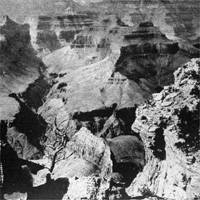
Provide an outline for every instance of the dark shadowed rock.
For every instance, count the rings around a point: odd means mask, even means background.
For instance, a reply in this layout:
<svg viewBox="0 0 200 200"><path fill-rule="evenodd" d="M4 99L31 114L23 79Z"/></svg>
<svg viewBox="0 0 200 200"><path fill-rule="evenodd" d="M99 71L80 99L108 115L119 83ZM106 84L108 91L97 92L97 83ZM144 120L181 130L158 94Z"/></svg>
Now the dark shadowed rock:
<svg viewBox="0 0 200 200"><path fill-rule="evenodd" d="M159 28L154 26L152 22L144 22L139 25L137 30L128 35L125 35L125 40L129 45L121 48L121 54L115 66L117 71L138 83L144 90L148 90L153 92L160 91L157 89L169 84L173 81L173 71L179 67L180 65L189 60L189 56L185 55L180 52L178 42L170 41L164 34L160 32Z"/></svg>
<svg viewBox="0 0 200 200"><path fill-rule="evenodd" d="M142 142L135 136L127 135L123 135L125 136L119 136L112 139L108 140L112 155L113 161L113 172L118 173L124 178L120 181L125 183L124 187L125 186L129 185L136 176L138 172L142 170L145 164L145 159L144 148Z"/></svg>

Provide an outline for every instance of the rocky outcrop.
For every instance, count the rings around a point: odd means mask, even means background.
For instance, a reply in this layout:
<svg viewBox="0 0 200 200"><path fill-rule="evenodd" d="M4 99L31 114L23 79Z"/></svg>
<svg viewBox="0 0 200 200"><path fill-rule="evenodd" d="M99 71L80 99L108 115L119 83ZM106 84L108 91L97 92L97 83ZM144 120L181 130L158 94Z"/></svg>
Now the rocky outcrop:
<svg viewBox="0 0 200 200"><path fill-rule="evenodd" d="M199 169L200 162L199 157L199 145L200 141L199 124L199 112L200 107L199 94L200 90L199 86L200 70L200 63L199 59L194 59L177 70L174 74L175 78L174 84L166 87L159 93L153 95L153 99L149 103L139 107L136 112L136 119L132 126L132 129L140 134L145 148L146 164L142 172L138 174L136 178L127 191L130 196L141 196L148 190L150 195L170 199L197 199L200 197L199 180L200 182Z"/></svg>
<svg viewBox="0 0 200 200"><path fill-rule="evenodd" d="M62 177L66 177L70 178L74 177L91 176L92 174L96 174L108 180L108 176L112 171L112 163L110 150L108 145L104 139L95 136L89 131L85 128L83 128L77 132L67 144L65 148L62 149L62 151L58 152L57 157L55 160L55 168L53 169L52 176L55 178ZM46 150L52 147L48 146Z"/></svg>
<svg viewBox="0 0 200 200"><path fill-rule="evenodd" d="M51 168L53 165L51 176L54 179L64 178L69 177L69 186L68 191L64 197L64 199L70 198L71 199L79 199L83 198L94 199L98 199L107 198L111 195L114 199L120 197L126 197L125 187L129 185L138 173L138 172L142 170L145 163L144 158L144 151L142 142L136 137L131 135L115 137L116 138L107 140L93 135L90 131L85 128L81 128L65 145L58 146L54 137L55 145L51 146L52 142L46 145L46 156L52 161Z"/></svg>
<svg viewBox="0 0 200 200"><path fill-rule="evenodd" d="M78 56L77 49L72 50L64 48L57 51L53 54L48 56L43 59L46 64L48 64L51 74L57 74L54 80L54 84L48 96L46 101L40 109L39 113L51 124L50 133L57 128L61 130L70 129L68 137L71 138L81 127L85 127L90 130L93 134L106 138L110 138L122 135L132 134L131 125L134 120L134 111L137 105L144 103L147 98L151 96L153 92L160 91L163 87L173 81L172 74L183 62L189 60L189 56L179 53L179 47L178 43L168 40L151 22L147 22L140 25L137 31L125 37L134 38L127 41L128 45L121 48L121 54L119 58L117 53L112 50L104 59L94 61L94 63L86 65L86 61L82 59L73 58L70 54ZM106 46L103 41L100 46ZM56 68L52 65L57 64ZM59 55L59 63L57 60ZM67 66L62 63L67 63Z"/></svg>
<svg viewBox="0 0 200 200"><path fill-rule="evenodd" d="M125 35L124 39L129 44L126 46L121 48L121 54L116 64L116 70L126 76L140 85L143 89L151 92L155 92L161 90L163 86L172 83L173 79L173 71L188 60L189 60L189 56L182 53L177 42L171 41L163 34L159 31L160 30L151 23L153 22L145 22L140 24L137 30L128 35Z"/></svg>

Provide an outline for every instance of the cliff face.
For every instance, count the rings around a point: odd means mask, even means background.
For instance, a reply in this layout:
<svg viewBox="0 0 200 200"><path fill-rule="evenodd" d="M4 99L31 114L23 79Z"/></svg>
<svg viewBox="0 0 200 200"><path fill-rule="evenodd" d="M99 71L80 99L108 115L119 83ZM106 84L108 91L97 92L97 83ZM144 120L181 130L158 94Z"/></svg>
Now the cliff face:
<svg viewBox="0 0 200 200"><path fill-rule="evenodd" d="M131 125L135 119L135 114L136 106L144 103L155 91L159 91L168 84L173 83L172 73L185 61L189 60L192 56L189 51L186 55L181 48L178 43L167 39L151 22L146 22L141 24L137 31L125 36L124 47L121 48L121 54L118 58L118 53L112 50L115 48L111 46L111 51L104 58L93 63L85 66L85 61L73 59L77 62L76 68L66 60L68 66L59 63L59 69L49 64L50 75L52 76L53 86L48 95L44 104L40 107L39 112L49 125L48 129L46 133L47 139L45 142L45 155L51 164L47 164L52 171L52 176L56 178L66 176L72 178L75 176L81 177L81 175L89 178L81 181L86 182L95 174L100 174L102 168L98 169L99 164L89 161L98 159L100 153L95 154L89 153L92 149L96 152L90 144L102 137L108 142L112 157L112 173L106 183L98 183L99 190L91 191L98 195L104 186L104 195L111 184L110 194L114 198L126 197L125 189L143 168L145 164L144 158L143 143L137 150L133 149L141 159L134 161L134 166L131 159L124 163L119 160L123 158L124 152L128 152L125 147L135 144L139 144L140 137L139 132L131 129ZM64 48L44 58L46 63L57 58L58 55L63 57ZM164 159L166 154L162 155L163 150L156 146L154 153ZM68 195L74 198L72 192L75 186L71 185L71 191ZM71 149L66 143L69 141L75 149ZM156 136L160 142L162 147L162 136ZM79 181L72 180L73 185L79 184ZM119 150L121 145L124 147L123 151ZM98 180L98 178L93 180L95 185ZM159 133L163 131L159 129L155 132ZM83 141L79 135L79 131L82 138L86 137ZM72 51L76 53L77 47ZM129 174L130 180L128 177L125 171ZM90 143L86 144L87 139Z"/></svg>
<svg viewBox="0 0 200 200"><path fill-rule="evenodd" d="M140 24L137 30L128 35L123 36L125 41L128 45L121 48L121 53L116 65L115 71L117 71L126 76L130 79L133 80L146 90L153 92L161 90L163 86L172 83L173 79L173 71L188 60L190 57L190 55L185 54L179 46L178 42L171 41L163 34L159 31L158 27L153 26L152 22L145 22Z"/></svg>
<svg viewBox="0 0 200 200"><path fill-rule="evenodd" d="M55 0L48 4L50 11L36 12L33 14L25 14L23 18L29 17L28 21L33 28L33 36L37 51L45 55L61 47L70 45L69 43L73 41L78 33L80 33L79 39L76 38L76 44L78 41L79 47L84 46L83 43L87 43L88 38L84 39L82 33L86 30L93 31L91 30L98 29L105 30L109 28L115 28L115 23L113 23L113 17L117 19L117 24L124 28L128 26L131 26L135 28L142 22L147 21L152 21L154 25L158 27L168 38L180 40L178 42L186 41L193 45L198 45L199 31L199 15L198 8L199 0L194 3L191 1L170 1L165 0L161 1L155 0L148 1L142 0L128 1L124 0L120 1L110 1L104 0L96 2L85 2L85 3L70 1L59 1ZM41 8L45 7L46 0L39 0ZM103 17L105 21L100 21ZM30 5L35 9L32 5L30 0ZM104 23L109 21L112 23ZM54 4L54 10L52 8ZM111 30L115 32L117 30Z"/></svg>
<svg viewBox="0 0 200 200"><path fill-rule="evenodd" d="M122 16L123 21L126 21L135 25L136 25L144 21L151 21L160 28L162 32L165 32L167 36L171 38L178 37L187 40L192 40L199 37L198 28L199 30L199 25L198 21L199 15L198 9L199 1L195 1L195 4L192 0L188 1L186 0L182 1L162 0L163 1L153 0L149 1L143 0L130 1L128 0L116 1L104 0L97 3L93 3L97 10L102 10L106 13L114 13L118 15L118 16Z"/></svg>
<svg viewBox="0 0 200 200"><path fill-rule="evenodd" d="M192 199L199 198L199 163L199 144L200 140L199 125L199 116L200 102L198 97L200 89L199 84L200 67L199 58L186 64L175 72L175 81L173 85L164 87L164 90L159 93L153 95L153 98L149 104L146 104L138 108L136 112L136 119L132 126L134 131L139 133L145 146L146 158L147 163L143 170L133 182L128 191L130 195L141 195L147 191L156 196L172 199Z"/></svg>
<svg viewBox="0 0 200 200"><path fill-rule="evenodd" d="M52 176L57 177L67 176L70 177L70 185L64 199L79 199L84 197L90 199L98 199L107 198L114 199L127 198L127 194L133 198L148 198L190 199L199 198L199 190L198 186L199 178L198 172L199 164L199 85L199 69L200 71L199 59L194 59L175 72L175 81L173 85L167 86L159 93L153 94L153 98L146 104L139 107L136 111L136 118L132 126L133 134L138 135L136 141L133 136L128 136L125 130L125 136L118 136L116 131L123 135L123 126L118 126L120 121L122 124L127 121L120 117L119 113L124 109L116 109L115 106L111 108L88 111L77 112L67 118L62 118L67 115L61 112L65 108L59 109L59 113L55 120L55 126L50 132L47 147L49 147L56 142L56 138L60 141L53 133L61 134L68 138L69 142L62 151L58 152ZM107 137L107 146L102 145L103 140L99 141L98 133L102 125L112 132L110 140L107 134L101 134L102 137ZM47 113L55 115L52 109L42 112L48 114L43 117L51 121L52 117ZM111 160L107 157L102 157L107 147L109 147L111 154ZM100 175L103 171L109 174L103 176L107 177L105 182L98 176L93 176L96 174ZM79 132L75 133L82 126L86 127L92 131L92 133L83 127ZM130 147L133 147L133 155L126 155L131 153ZM78 194L74 192L78 188L82 188ZM111 115L104 124L104 121L109 113ZM110 171L109 165L104 165L107 161L112 167ZM52 108L59 103L53 104L54 99L51 103ZM135 149L139 142L142 146ZM53 155L47 148L46 151L51 154L49 158ZM143 150L143 144L145 151L145 161ZM137 139L141 137L142 143ZM128 171L128 176L123 173ZM130 178L132 172L132 180L126 178ZM80 177L74 180L74 176ZM112 123L113 130L109 124ZM70 109L75 110L75 106ZM134 165L130 165L133 161ZM81 165L81 169L77 171ZM99 167L96 167L97 162ZM129 149L127 152L126 147Z"/></svg>
<svg viewBox="0 0 200 200"><path fill-rule="evenodd" d="M128 195L134 198L151 198L193 199L199 196L199 125L198 117L199 109L199 60L195 59L179 69L175 74L175 84L167 87L174 81L173 72L184 63L199 56L198 41L198 20L199 15L194 4L180 1L116 1L83 1L76 3L72 1L56 0L57 7L45 12L40 12L32 16L28 20L29 25L19 25L6 17L0 27L0 115L2 136L1 140L4 154L2 168L0 162L0 179L6 193L18 191L23 193L28 192L28 199L79 199L83 198L92 199L127 199ZM43 9L43 0L38 0L35 5L40 5ZM46 168L28 161L32 159ZM23 176L24 184L19 184L20 176ZM11 199L11 196L7 195L5 199ZM43 62L39 59L41 55Z"/></svg>
<svg viewBox="0 0 200 200"><path fill-rule="evenodd" d="M7 120L12 122L15 118L17 113L20 112L22 117L24 114L28 116L27 119L32 112L33 116L34 114L33 110L37 110L37 109L41 104L41 100L46 91L48 87L48 83L43 74L45 70L45 66L40 59L36 57L36 53L32 47L30 41L29 27L27 24L23 25L18 24L13 21L7 17L3 17L0 29L1 38L0 49L1 58L0 65L0 100L1 98L0 120Z"/></svg>
<svg viewBox="0 0 200 200"><path fill-rule="evenodd" d="M134 113L135 106L144 103L147 98L151 96L153 92L161 90L164 86L173 82L172 74L181 64L190 59L190 55L184 54L177 43L169 40L155 27L149 22L141 24L137 32L125 36L127 45L121 48L120 57L111 47L110 52L104 59L94 61L94 63L86 65L86 61L82 59L76 59L77 50L65 49L66 53L64 58L64 49L59 50L43 59L48 66L52 75L56 75L53 86L44 105L40 108L40 112L45 119L51 123L57 120L57 126L62 129L71 122L75 132L80 127L85 126L91 130L94 134L97 134L112 137L130 132L130 126L131 122L124 118L124 113L127 112L134 122L134 115L131 114L132 110ZM56 60L57 57L62 58L55 68L50 61ZM68 61L70 54L70 50L74 58ZM65 62L68 63L68 66L61 64ZM113 125L113 132L110 130Z"/></svg>
<svg viewBox="0 0 200 200"><path fill-rule="evenodd" d="M45 15L41 15L37 17L29 17L25 20L32 26L31 34L33 39L32 41L37 51L43 54L47 54L55 50L67 45L70 45L75 38L76 34L77 34L85 29L93 26L94 20L94 16L89 14L89 13L80 14L77 12L73 11L71 7L66 9L65 13L57 13L56 15L52 16ZM79 41L81 40L80 38Z"/></svg>
<svg viewBox="0 0 200 200"><path fill-rule="evenodd" d="M0 27L0 58L1 56L0 65L0 115L2 160L0 164L3 169L0 175L4 182L1 181L1 187L4 186L5 191L10 192L17 190L22 190L27 189L25 185L30 186L30 176L24 172L22 166L26 163L23 159L39 158L42 154L42 149L38 138L42 137L45 131L46 123L40 116L35 113L35 111L41 104L41 100L48 86L46 79L44 77L45 67L41 60L37 58L34 50L31 45L30 40L29 27L26 23L25 25L18 24L10 19L7 16L2 19ZM20 182L20 178L22 178L24 182L22 185ZM34 100L36 96L38 97L36 103ZM33 90L37 87L37 91Z"/></svg>

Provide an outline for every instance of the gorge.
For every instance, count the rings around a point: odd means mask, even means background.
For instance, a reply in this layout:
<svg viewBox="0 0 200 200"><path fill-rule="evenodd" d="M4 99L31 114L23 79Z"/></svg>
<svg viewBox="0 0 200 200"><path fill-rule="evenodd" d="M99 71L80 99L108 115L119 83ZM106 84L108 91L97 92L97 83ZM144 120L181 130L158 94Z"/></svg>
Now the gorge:
<svg viewBox="0 0 200 200"><path fill-rule="evenodd" d="M150 199L191 200L200 198L200 171L200 130L199 121L200 105L199 94L200 90L199 27L199 1L174 1L156 0L112 1L106 0L92 1L54 0L47 4L47 0L38 0L34 3L21 0L14 2L10 0L5 3L4 0L0 4L0 12L4 14L0 22L0 115L1 147L0 180L1 198L7 200L21 199L26 200L48 199L77 200L86 199L90 200L139 199ZM15 4L18 11L8 10ZM18 5L24 5L23 9Z"/></svg>

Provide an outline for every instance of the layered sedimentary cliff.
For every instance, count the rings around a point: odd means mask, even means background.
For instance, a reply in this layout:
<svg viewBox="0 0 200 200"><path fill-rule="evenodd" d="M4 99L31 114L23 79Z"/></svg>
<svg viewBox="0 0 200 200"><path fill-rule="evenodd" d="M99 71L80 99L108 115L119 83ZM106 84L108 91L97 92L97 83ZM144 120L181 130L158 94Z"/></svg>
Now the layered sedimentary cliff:
<svg viewBox="0 0 200 200"><path fill-rule="evenodd" d="M100 1L78 2L61 0L56 2L57 8L35 14L27 20L28 24L20 25L5 17L0 26L0 118L2 157L0 165L0 187L3 187L4 199L16 199L20 197L26 199L110 199L143 199L159 198L168 199L199 199L199 119L199 59L195 59L184 65L183 64L193 58L199 57L198 32L198 19L199 14L194 4L189 1L182 4L178 1ZM175 80L173 75L175 70Z"/></svg>
<svg viewBox="0 0 200 200"><path fill-rule="evenodd" d="M170 40L163 34L162 34L158 28L154 26L152 22L144 22L139 25L137 30L128 35L123 36L125 41L128 45L121 48L121 53L116 65L115 71L119 72L137 83L145 90L152 92L158 91L162 89L164 85L170 84L173 80L173 71L186 61L191 57L190 52L186 53L182 50L180 46L177 42Z"/></svg>
<svg viewBox="0 0 200 200"><path fill-rule="evenodd" d="M126 1L128 0L117 1L110 1L104 0L96 2L91 1L81 4L81 2L67 1L56 1L56 0L49 3L49 7L54 4L54 10L49 11L50 14L46 11L35 14L36 23L35 30L36 30L35 35L38 51L45 51L48 53L55 49L66 45L74 39L75 35L87 29L91 30L101 27L102 30L115 27L115 23L112 22L113 17L117 19L117 24L122 27L127 27L128 25L136 27L142 22L147 21L151 21L163 32L171 39L177 39L180 43L183 40L195 45L198 45L199 31L199 12L198 10L199 0L196 0L194 4L192 1L170 1L165 0L161 1L155 0L148 1L142 0ZM45 4L45 0L41 0L39 5ZM112 23L105 23L107 19ZM104 18L104 23L100 20Z"/></svg>
<svg viewBox="0 0 200 200"><path fill-rule="evenodd" d="M44 15L29 17L25 20L32 27L31 32L32 38L33 38L32 42L38 52L44 54L44 55L49 53L64 46L69 45L71 44L77 34L87 28L92 27L94 22L94 18L93 14L85 13L82 14L70 7L67 7L64 13L58 13L52 16ZM79 39L79 45L81 48L81 39ZM82 39L84 43L87 43L87 38L86 41Z"/></svg>

